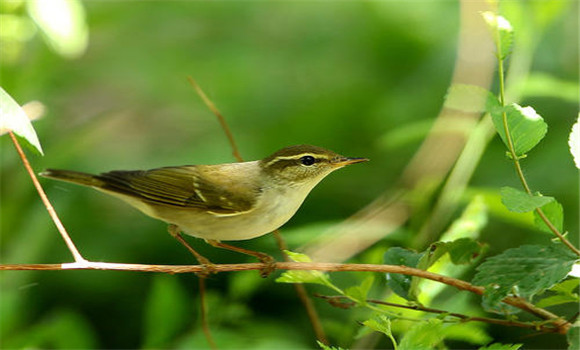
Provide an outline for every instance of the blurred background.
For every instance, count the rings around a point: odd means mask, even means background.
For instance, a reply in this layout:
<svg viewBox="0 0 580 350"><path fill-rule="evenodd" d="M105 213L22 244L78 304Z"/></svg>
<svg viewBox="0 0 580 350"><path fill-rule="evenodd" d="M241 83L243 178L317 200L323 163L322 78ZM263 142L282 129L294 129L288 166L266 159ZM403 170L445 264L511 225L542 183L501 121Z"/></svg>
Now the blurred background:
<svg viewBox="0 0 580 350"><path fill-rule="evenodd" d="M306 143L325 147L347 156L371 158L371 162L336 172L319 185L282 232L291 249L303 246L374 201L379 193L397 192L402 174L439 115L455 69L461 21L459 1L275 2L49 1L0 1L0 84L20 105L37 99L45 105L44 117L34 123L46 156L28 155L34 169L57 168L94 172L151 168L172 165L235 162L226 138L217 121L187 82L187 75L194 77L226 118L245 160L260 159L287 145ZM4 348L207 348L199 324L197 279L193 275L171 276L126 272L96 271L39 272L9 271L0 273L0 345ZM578 114L578 1L510 1L504 6L517 34L515 47L527 63L517 67L526 74L513 84L522 105L532 105L550 126L546 138L522 163L533 189L557 198L565 208L565 227L572 241L578 241L578 174L568 150L567 137ZM56 210L82 254L92 261L163 264L193 264L189 253L167 234L165 224L150 218L115 199L86 188L41 179ZM260 279L257 272L219 274L208 280L210 325L219 346L225 348L316 348L310 324L291 286L274 282L274 277ZM7 136L0 137L0 213L1 263L56 263L73 261L32 186ZM533 228L528 220L504 213L497 201L500 186L520 185L498 137L490 141L461 200L437 234L441 234L476 194L485 194L488 220L478 239L490 245L489 255L523 244L548 242L552 237ZM417 199L410 218L368 249L356 253L351 262L380 263L383 252L392 245L421 248L433 241L415 242L434 202L435 195ZM314 301L332 344L352 348L366 310L337 310L319 300ZM526 342L529 348L565 347L564 338L553 336L522 338L523 331L480 325L481 333L502 342ZM211 248L200 240L190 239L195 248L215 263L251 261L245 257ZM281 258L272 235L238 244ZM344 286L357 283L365 274L332 274L334 280ZM458 339L456 348L475 348L480 344ZM466 299L467 311L479 307L476 298ZM384 280L374 285L380 295ZM58 26L70 26L66 36ZM391 346L384 338L377 346ZM309 288L327 294L327 289Z"/></svg>

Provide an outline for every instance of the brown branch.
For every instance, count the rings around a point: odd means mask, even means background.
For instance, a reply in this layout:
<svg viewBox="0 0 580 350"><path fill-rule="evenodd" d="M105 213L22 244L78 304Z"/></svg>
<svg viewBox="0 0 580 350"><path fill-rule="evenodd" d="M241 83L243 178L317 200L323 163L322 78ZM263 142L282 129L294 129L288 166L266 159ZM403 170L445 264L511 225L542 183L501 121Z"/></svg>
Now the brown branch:
<svg viewBox="0 0 580 350"><path fill-rule="evenodd" d="M318 263L276 262L274 268L278 270L308 270L333 272L344 271L395 273L423 278L446 284L460 290L468 291L478 295L483 295L485 288L473 285L465 281L406 266L392 265L362 264ZM82 263L52 264L22 264L0 265L0 270L77 270L81 269L104 270L116 270L169 273L192 273L204 271L202 265L160 265L126 264L95 262L84 262ZM519 297L508 296L501 301L543 319L553 321L561 333L565 333L572 325L553 313L536 306ZM218 272L254 270L259 270L265 267L263 263L246 263L244 264L220 264L214 265L214 272Z"/></svg>
<svg viewBox="0 0 580 350"><path fill-rule="evenodd" d="M200 307L202 330L206 339L208 342L211 349L214 350L218 349L218 348L214 340L210 330L209 323L207 317L207 311L205 299L206 295L205 281L205 277L199 277L200 305Z"/></svg>
<svg viewBox="0 0 580 350"><path fill-rule="evenodd" d="M88 262L82 256L76 247L59 218L54 208L51 204L36 176L30 164L17 139L11 130L9 134L22 161L24 166L28 173L39 195L49 214L57 229L61 235L73 257L76 262L79 263Z"/></svg>

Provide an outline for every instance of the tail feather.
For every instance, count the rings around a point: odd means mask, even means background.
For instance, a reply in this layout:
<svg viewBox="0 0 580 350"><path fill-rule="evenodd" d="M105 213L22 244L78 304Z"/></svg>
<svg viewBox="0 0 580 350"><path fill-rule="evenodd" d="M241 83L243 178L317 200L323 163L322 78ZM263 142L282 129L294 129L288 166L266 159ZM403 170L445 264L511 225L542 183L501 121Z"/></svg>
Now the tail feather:
<svg viewBox="0 0 580 350"><path fill-rule="evenodd" d="M100 188L104 186L104 182L96 176L91 174L73 171L65 170L52 169L48 169L38 174L44 177L77 184L87 186L95 187Z"/></svg>

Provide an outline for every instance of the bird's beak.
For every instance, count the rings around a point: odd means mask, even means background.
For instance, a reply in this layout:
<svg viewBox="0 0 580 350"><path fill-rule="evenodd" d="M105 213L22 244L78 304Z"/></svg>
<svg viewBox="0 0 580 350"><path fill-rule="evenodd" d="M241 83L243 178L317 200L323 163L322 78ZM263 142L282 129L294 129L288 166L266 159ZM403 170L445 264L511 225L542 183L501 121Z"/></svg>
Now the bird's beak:
<svg viewBox="0 0 580 350"><path fill-rule="evenodd" d="M332 163L337 168L346 166L347 165L358 163L369 161L369 159L365 158L353 158L341 157L333 160Z"/></svg>

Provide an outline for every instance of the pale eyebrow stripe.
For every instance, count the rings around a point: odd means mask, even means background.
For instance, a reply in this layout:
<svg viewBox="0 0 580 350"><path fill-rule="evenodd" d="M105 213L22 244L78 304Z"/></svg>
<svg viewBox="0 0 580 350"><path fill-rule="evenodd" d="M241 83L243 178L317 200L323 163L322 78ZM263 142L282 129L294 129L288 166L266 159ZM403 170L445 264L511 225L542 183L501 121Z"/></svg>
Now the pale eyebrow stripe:
<svg viewBox="0 0 580 350"><path fill-rule="evenodd" d="M290 156L280 156L275 158L266 164L266 166L268 166L280 160L294 160L299 159L304 156L311 156L317 159L324 159L328 160L331 159L328 155L322 154L302 153L303 154L299 154Z"/></svg>

